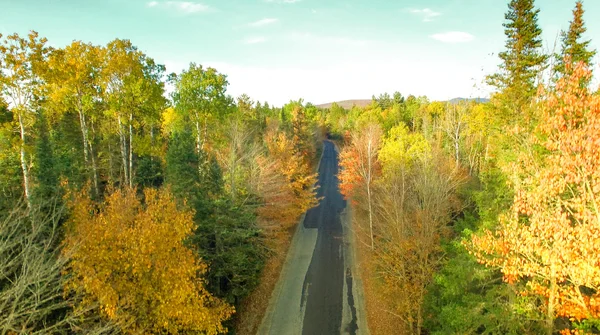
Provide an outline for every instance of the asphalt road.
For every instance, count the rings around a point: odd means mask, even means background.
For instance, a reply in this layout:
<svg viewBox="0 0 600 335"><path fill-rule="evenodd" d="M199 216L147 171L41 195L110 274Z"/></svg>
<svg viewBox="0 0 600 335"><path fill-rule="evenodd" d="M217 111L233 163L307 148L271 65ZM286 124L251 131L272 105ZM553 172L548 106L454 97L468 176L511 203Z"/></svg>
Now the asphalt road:
<svg viewBox="0 0 600 335"><path fill-rule="evenodd" d="M355 269L351 235L346 220L345 202L339 191L337 178L338 166L338 156L333 144L325 140L323 154L319 167L318 196L322 198L318 206L309 210L306 214L294 237L276 288L272 295L269 308L259 330L259 334L299 334L308 335L331 334L368 334L362 306L362 288L359 281L355 280L353 273Z"/></svg>

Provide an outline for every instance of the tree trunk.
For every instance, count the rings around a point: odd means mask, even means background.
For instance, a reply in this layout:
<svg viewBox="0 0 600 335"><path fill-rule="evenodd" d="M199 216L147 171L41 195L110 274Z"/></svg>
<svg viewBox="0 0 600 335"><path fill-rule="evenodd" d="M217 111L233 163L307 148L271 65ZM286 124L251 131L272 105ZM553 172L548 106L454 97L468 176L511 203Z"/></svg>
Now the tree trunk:
<svg viewBox="0 0 600 335"><path fill-rule="evenodd" d="M120 141L120 147L122 159L123 168L124 176L124 184L129 184L129 179L127 156L127 151L126 138L124 133L120 115L119 114L117 118L118 122L118 126Z"/></svg>
<svg viewBox="0 0 600 335"><path fill-rule="evenodd" d="M202 145L201 140L201 131L199 117L198 113L196 113L196 120L195 124L196 128L196 146L197 154L200 154L201 146Z"/></svg>
<svg viewBox="0 0 600 335"><path fill-rule="evenodd" d="M372 155L371 151L372 143L371 144L372 139L369 139L367 152L368 158L367 156L368 162L368 168L367 175L368 173L367 182L368 207L369 215L369 223L371 243L371 249L374 250L374 238L373 234L372 211L372 206L371 187L372 159Z"/></svg>
<svg viewBox="0 0 600 335"><path fill-rule="evenodd" d="M235 149L235 142L231 149L230 158L230 184L232 200L235 204L236 196L236 186L235 182L236 164L237 158L236 160Z"/></svg>
<svg viewBox="0 0 600 335"><path fill-rule="evenodd" d="M96 196L99 196L100 194L99 190L98 173L97 163L96 162L93 141L90 141L88 137L88 143L90 152L90 156L92 165L92 175L94 187L94 189ZM95 138L95 133L94 124L92 120L92 130L93 138Z"/></svg>
<svg viewBox="0 0 600 335"><path fill-rule="evenodd" d="M79 115L81 131L82 131L83 149L84 156L84 160L87 169L87 167L89 159L88 160L89 155L88 148L88 134L85 116L80 108L78 112Z"/></svg>
<svg viewBox="0 0 600 335"><path fill-rule="evenodd" d="M155 139L154 132L154 124L152 124L150 128L150 136L151 142L150 149L151 147L150 154L150 160L152 164L154 161L154 151L153 153Z"/></svg>
<svg viewBox="0 0 600 335"><path fill-rule="evenodd" d="M205 145L207 140L208 131L207 124L207 118L205 115L204 120L204 131L201 148L204 149L205 149Z"/></svg>
<svg viewBox="0 0 600 335"><path fill-rule="evenodd" d="M554 330L554 324L555 304L555 300L557 288L556 279L551 277L551 283L549 293L548 307L547 311L546 320L546 335L552 335Z"/></svg>
<svg viewBox="0 0 600 335"><path fill-rule="evenodd" d="M372 207L371 192L371 188L369 184L367 187L368 201L369 221L370 232L371 244L371 248L373 251L374 247L374 242L372 216Z"/></svg>
<svg viewBox="0 0 600 335"><path fill-rule="evenodd" d="M423 301L422 296L423 298L423 293L420 294L419 304L416 306L415 307L417 310L417 315L416 317L417 321L417 325L416 334L419 335L422 333L423 321L422 311Z"/></svg>
<svg viewBox="0 0 600 335"><path fill-rule="evenodd" d="M459 151L460 131L460 127L458 127L456 128L454 144L455 146L455 151L456 167L460 166L459 165Z"/></svg>
<svg viewBox="0 0 600 335"><path fill-rule="evenodd" d="M26 201L29 208L31 207L31 198L30 183L30 179L29 172L26 159L25 146L25 138L26 140L25 130L22 113L19 113L19 121L21 142L20 147L20 159L23 176L23 184Z"/></svg>
<svg viewBox="0 0 600 335"><path fill-rule="evenodd" d="M90 159L91 157L92 167L92 178L94 190L94 195L99 195L99 192L97 176L97 168L93 152L93 148L91 143L89 139L89 132L86 120L85 115L80 107L78 112L80 120L80 128L81 126L84 154L84 162L87 170Z"/></svg>
<svg viewBox="0 0 600 335"><path fill-rule="evenodd" d="M114 183L115 178L113 162L112 147L110 139L107 143L108 143L108 150L109 170L109 174L110 184L113 185Z"/></svg>
<svg viewBox="0 0 600 335"><path fill-rule="evenodd" d="M133 131L132 127L133 119L133 115L134 114L130 113L129 118L129 184L130 188L133 188Z"/></svg>

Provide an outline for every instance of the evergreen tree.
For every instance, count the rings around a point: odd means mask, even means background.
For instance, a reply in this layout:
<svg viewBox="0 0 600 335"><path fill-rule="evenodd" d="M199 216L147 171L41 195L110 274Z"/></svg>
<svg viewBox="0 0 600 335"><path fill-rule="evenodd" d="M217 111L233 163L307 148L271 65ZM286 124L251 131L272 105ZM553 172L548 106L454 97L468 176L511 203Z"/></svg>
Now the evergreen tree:
<svg viewBox="0 0 600 335"><path fill-rule="evenodd" d="M499 54L501 61L500 72L492 75L487 78L489 84L501 90L501 97L504 104L513 113L519 114L523 112L523 108L531 102L536 90L535 83L539 68L544 65L548 57L540 52L542 44L541 36L542 31L537 22L539 10L534 7L534 0L510 0L508 12L504 15L506 21L503 25L507 39L505 44L506 50Z"/></svg>
<svg viewBox="0 0 600 335"><path fill-rule="evenodd" d="M196 153L195 140L191 129L188 128L181 131L175 132L171 137L166 156L167 165L166 172L166 181L170 185L175 196L180 199L186 199L191 202L194 198L195 189L199 188L200 180L198 172L198 157Z"/></svg>
<svg viewBox="0 0 600 335"><path fill-rule="evenodd" d="M144 187L152 187L159 188L163 183L164 177L163 173L164 169L159 158L150 156L143 156L139 158L137 167L135 173L134 178L135 184Z"/></svg>
<svg viewBox="0 0 600 335"><path fill-rule="evenodd" d="M36 187L34 190L34 198L38 201L45 202L55 197L58 193L58 175L55 166L55 162L53 152L53 148L49 136L47 121L43 111L39 111L37 118L35 128L37 132L37 138L35 144L35 155L34 160L35 168L33 172L34 176L37 181Z"/></svg>
<svg viewBox="0 0 600 335"><path fill-rule="evenodd" d="M0 98L0 188L0 218L3 218L5 214L8 214L15 205L22 197L23 188L22 187L22 179L20 173L20 166L17 151L13 150L16 139L16 135L13 128L14 116L1 96Z"/></svg>
<svg viewBox="0 0 600 335"><path fill-rule="evenodd" d="M197 226L189 241L195 251L209 266L207 274L207 288L210 292L232 304L236 304L258 284L260 272L263 266L265 255L254 213L244 207L236 207L224 196L222 172L216 158L200 150L200 155L196 155L195 139L192 130L187 128L172 135L167 152L166 182L170 185L175 196L180 200L187 200L187 204L196 211L194 219Z"/></svg>
<svg viewBox="0 0 600 335"><path fill-rule="evenodd" d="M596 50L589 50L590 40L582 41L583 35L587 30L584 24L583 18L584 10L582 6L582 1L577 1L575 8L573 11L573 19L570 23L568 31L561 31L561 53L556 55L556 64L554 69L559 76L563 76L568 74L565 62L565 57L568 57L572 63L584 62L588 67L591 63L592 59L596 54Z"/></svg>

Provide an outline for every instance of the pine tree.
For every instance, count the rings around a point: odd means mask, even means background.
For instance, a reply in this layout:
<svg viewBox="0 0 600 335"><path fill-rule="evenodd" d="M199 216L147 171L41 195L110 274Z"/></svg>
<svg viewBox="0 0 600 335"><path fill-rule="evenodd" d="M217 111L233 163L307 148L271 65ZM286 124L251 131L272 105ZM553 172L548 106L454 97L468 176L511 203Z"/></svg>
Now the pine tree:
<svg viewBox="0 0 600 335"><path fill-rule="evenodd" d="M175 196L180 199L186 199L193 202L193 196L200 183L200 177L198 173L198 156L195 151L195 142L191 129L188 128L174 133L171 137L166 156L166 181L170 185Z"/></svg>
<svg viewBox="0 0 600 335"><path fill-rule="evenodd" d="M55 167L55 163L52 146L50 141L47 122L44 114L41 110L37 116L35 128L38 134L35 144L35 154L34 163L35 165L34 176L37 181L37 184L34 190L34 199L42 202L46 202L57 195L58 187L58 175ZM42 206L43 210L45 208L43 204Z"/></svg>
<svg viewBox="0 0 600 335"><path fill-rule="evenodd" d="M573 11L573 19L570 23L568 31L561 31L561 38L562 42L561 49L561 53L556 55L556 64L554 69L559 76L564 76L573 71L568 71L565 62L565 56L573 63L583 62L587 66L591 65L592 58L596 55L596 50L589 50L590 40L582 41L582 36L587 30L584 24L583 18L584 10L582 6L582 1L577 1L575 8Z"/></svg>
<svg viewBox="0 0 600 335"><path fill-rule="evenodd" d="M542 31L537 22L539 10L534 7L534 0L511 0L508 6L509 10L505 15L506 22L503 24L507 38L505 46L506 50L498 54L502 62L499 72L488 77L488 83L502 91L500 96L512 113L523 114L523 108L529 104L536 91L535 81L539 68L544 65L548 57L540 52L542 44L541 36Z"/></svg>

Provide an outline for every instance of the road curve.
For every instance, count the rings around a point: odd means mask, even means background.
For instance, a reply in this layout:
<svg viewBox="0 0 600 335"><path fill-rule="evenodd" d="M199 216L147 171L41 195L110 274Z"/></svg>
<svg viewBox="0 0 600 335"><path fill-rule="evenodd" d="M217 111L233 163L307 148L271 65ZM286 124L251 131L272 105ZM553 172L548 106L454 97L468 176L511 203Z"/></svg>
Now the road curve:
<svg viewBox="0 0 600 335"><path fill-rule="evenodd" d="M319 168L318 189L318 196L321 200L318 206L307 211L295 234L277 285L271 298L269 307L260 327L258 334L289 335L301 334L305 335L354 334L368 334L362 300L362 287L359 280L354 279L355 268L352 237L346 217L345 202L339 191L337 178L338 166L338 155L332 142L325 141Z"/></svg>

